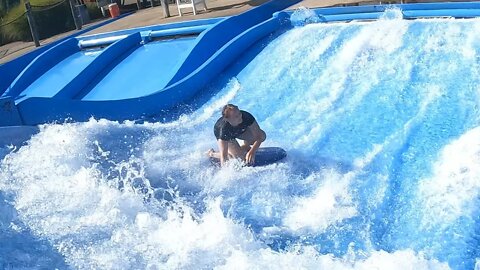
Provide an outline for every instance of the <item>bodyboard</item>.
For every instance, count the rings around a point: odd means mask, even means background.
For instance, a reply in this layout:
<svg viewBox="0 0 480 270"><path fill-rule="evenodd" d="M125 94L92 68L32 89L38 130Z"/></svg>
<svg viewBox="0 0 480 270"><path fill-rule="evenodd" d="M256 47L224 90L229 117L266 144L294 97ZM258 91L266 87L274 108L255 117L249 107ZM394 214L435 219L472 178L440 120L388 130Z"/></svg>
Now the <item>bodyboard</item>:
<svg viewBox="0 0 480 270"><path fill-rule="evenodd" d="M255 157L255 163L252 165L246 165L255 167L259 166L263 166L271 164L281 160L287 156L287 154L285 150L279 147L260 147L257 151ZM209 158L212 163L216 165L220 165L220 160L216 158L211 157Z"/></svg>

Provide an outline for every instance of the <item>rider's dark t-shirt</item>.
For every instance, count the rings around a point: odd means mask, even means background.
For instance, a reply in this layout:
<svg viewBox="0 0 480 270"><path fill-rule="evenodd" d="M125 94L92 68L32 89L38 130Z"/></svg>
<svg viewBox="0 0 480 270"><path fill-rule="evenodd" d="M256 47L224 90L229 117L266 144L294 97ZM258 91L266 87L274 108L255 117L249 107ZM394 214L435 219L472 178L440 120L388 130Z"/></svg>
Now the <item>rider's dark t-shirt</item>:
<svg viewBox="0 0 480 270"><path fill-rule="evenodd" d="M228 141L238 138L238 136L242 134L246 131L247 127L251 125L255 122L255 118L249 113L245 111L241 110L240 111L242 114L242 122L237 126L233 126L224 119L224 117L220 117L217 121L214 127L214 133L217 139Z"/></svg>

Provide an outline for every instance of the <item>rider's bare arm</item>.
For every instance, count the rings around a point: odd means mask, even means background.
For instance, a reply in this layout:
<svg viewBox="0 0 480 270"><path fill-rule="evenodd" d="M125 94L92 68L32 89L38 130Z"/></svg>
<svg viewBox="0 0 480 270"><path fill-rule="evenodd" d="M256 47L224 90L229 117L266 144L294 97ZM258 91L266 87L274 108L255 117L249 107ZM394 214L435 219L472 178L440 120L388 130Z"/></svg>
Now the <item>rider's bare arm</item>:
<svg viewBox="0 0 480 270"><path fill-rule="evenodd" d="M220 156L221 165L223 166L228 159L228 141L223 140L219 139L217 140L219 148Z"/></svg>
<svg viewBox="0 0 480 270"><path fill-rule="evenodd" d="M262 130L260 128L257 122L255 120L252 125L251 125L247 128L251 133L253 136L253 143L251 148L247 153L245 158L247 163L252 164L254 163L255 159L255 154L262 142L264 142L266 138L266 133Z"/></svg>

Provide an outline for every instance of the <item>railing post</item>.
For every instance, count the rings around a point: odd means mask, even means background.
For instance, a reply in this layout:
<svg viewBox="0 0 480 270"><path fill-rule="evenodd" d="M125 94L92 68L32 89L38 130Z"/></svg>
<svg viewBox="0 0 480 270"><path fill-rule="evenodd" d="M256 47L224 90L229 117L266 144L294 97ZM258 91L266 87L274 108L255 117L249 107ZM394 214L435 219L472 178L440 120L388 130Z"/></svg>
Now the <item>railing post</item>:
<svg viewBox="0 0 480 270"><path fill-rule="evenodd" d="M69 2L72 14L74 21L75 27L76 25L76 30L81 30L82 28L82 24L80 20L80 16L78 10L75 5L75 0L69 0Z"/></svg>
<svg viewBox="0 0 480 270"><path fill-rule="evenodd" d="M169 7L168 4L168 0L161 0L161 4L163 9L163 13L165 18L170 17Z"/></svg>
<svg viewBox="0 0 480 270"><path fill-rule="evenodd" d="M40 45L37 27L31 11L31 5L29 1L28 0L25 2L26 14L29 25L32 37L36 47L39 47Z"/></svg>

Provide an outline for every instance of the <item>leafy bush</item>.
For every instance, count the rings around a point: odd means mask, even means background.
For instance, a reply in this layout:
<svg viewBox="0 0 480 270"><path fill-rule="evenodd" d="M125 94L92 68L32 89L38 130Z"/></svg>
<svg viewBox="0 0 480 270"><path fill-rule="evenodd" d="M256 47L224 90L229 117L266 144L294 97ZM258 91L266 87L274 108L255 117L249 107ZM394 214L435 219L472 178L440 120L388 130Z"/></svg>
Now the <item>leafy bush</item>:
<svg viewBox="0 0 480 270"><path fill-rule="evenodd" d="M19 4L20 0L0 0L0 9L3 9L3 11L7 12L12 8Z"/></svg>
<svg viewBox="0 0 480 270"><path fill-rule="evenodd" d="M41 39L47 38L60 33L75 29L75 27L68 1L66 1L60 4L60 0L31 0L32 10L32 14L37 26L39 37ZM18 5L8 11L6 15L4 16L2 24L15 20L16 21L0 28L0 33L3 40L1 40L2 44L14 41L31 41L32 39L26 15L21 15L25 13L24 1L21 1ZM59 5L53 6L58 3Z"/></svg>
<svg viewBox="0 0 480 270"><path fill-rule="evenodd" d="M22 40L31 40L29 29L28 22L25 15L21 16L25 11L23 4L20 4L12 8L11 8L3 18L2 23L3 26L0 29L2 36L2 42L9 43L7 42Z"/></svg>

